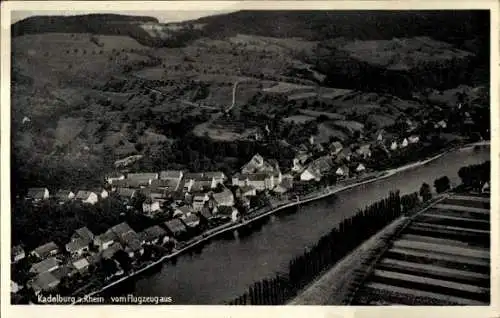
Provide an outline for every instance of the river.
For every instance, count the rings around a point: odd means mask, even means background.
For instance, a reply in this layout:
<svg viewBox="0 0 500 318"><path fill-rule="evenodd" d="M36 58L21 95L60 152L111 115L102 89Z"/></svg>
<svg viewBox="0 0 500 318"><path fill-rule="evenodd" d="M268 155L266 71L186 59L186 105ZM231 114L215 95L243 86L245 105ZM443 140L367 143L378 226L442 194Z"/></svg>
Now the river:
<svg viewBox="0 0 500 318"><path fill-rule="evenodd" d="M106 294L121 295L132 293L138 296L171 296L175 304L220 304L241 294L254 282L267 277L273 277L277 271L285 271L290 260L301 253L345 218L353 215L357 210L387 195L389 191L399 189L402 194L417 191L424 181L432 186L435 179L445 175L449 177L453 185L459 184L457 172L461 166L480 163L490 159L489 148L473 151L472 147L447 154L423 166L402 172L385 179L350 189L329 197L278 212L255 225L251 232L231 233L226 237L214 239L194 251L180 256L173 262L166 262L135 278L107 291Z"/></svg>

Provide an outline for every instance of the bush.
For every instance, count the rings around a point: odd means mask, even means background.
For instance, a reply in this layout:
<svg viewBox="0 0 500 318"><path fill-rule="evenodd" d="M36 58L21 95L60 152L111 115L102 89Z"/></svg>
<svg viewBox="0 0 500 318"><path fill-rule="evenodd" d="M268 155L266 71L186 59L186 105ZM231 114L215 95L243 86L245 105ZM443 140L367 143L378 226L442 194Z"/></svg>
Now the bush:
<svg viewBox="0 0 500 318"><path fill-rule="evenodd" d="M444 177L439 178L434 181L434 187L437 193L442 193L450 189L450 181L448 177L446 176L442 176Z"/></svg>

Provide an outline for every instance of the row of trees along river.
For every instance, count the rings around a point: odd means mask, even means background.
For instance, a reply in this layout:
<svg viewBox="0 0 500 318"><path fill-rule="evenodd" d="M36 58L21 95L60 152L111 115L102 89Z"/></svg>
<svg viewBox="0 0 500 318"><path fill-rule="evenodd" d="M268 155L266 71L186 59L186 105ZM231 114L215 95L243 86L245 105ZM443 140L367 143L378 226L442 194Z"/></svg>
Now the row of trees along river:
<svg viewBox="0 0 500 318"><path fill-rule="evenodd" d="M430 200L432 196L429 184L424 183L419 191L401 196L399 191L390 192L389 196L360 210L352 217L345 219L335 228L325 235L308 251L290 261L287 273L277 273L274 278L266 279L256 282L242 295L229 302L230 305L281 305L298 294L302 289L327 269L335 264L363 242L399 217L419 207L421 203L420 196L424 202ZM462 182L458 188L465 188L478 191L484 183L490 181L490 160L480 164L476 164L463 167L459 170L458 174ZM446 175L435 180L434 184L437 194L450 189L450 182Z"/></svg>

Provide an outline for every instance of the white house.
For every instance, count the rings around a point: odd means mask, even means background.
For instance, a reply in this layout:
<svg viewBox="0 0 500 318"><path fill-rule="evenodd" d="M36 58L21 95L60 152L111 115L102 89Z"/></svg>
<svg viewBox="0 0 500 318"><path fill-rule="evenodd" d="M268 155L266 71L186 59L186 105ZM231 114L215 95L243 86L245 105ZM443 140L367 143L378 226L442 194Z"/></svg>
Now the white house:
<svg viewBox="0 0 500 318"><path fill-rule="evenodd" d="M404 148L408 146L408 142L409 143L407 138L404 138L400 145L401 148Z"/></svg>
<svg viewBox="0 0 500 318"><path fill-rule="evenodd" d="M408 137L408 141L410 144L414 144L419 142L419 136L413 135Z"/></svg>
<svg viewBox="0 0 500 318"><path fill-rule="evenodd" d="M234 197L232 193L229 189L225 188L222 192L218 193L213 193L213 198L217 203L217 205L232 206L234 205Z"/></svg>
<svg viewBox="0 0 500 318"><path fill-rule="evenodd" d="M393 141L391 144L390 148L393 152L394 151L398 149L398 145L396 141Z"/></svg>
<svg viewBox="0 0 500 318"><path fill-rule="evenodd" d="M305 181L315 180L319 180L321 177L321 176L318 171L317 171L311 167L309 167L301 173L300 178L300 180Z"/></svg>
<svg viewBox="0 0 500 318"><path fill-rule="evenodd" d="M490 185L487 181L483 186L481 190L482 193L490 193Z"/></svg>
<svg viewBox="0 0 500 318"><path fill-rule="evenodd" d="M193 197L193 201L192 205L194 210L197 211L201 211L205 203L206 202L210 199L209 198L208 194L204 193L205 194L195 194Z"/></svg>
<svg viewBox="0 0 500 318"><path fill-rule="evenodd" d="M143 208L143 213L150 215L157 211L161 210L160 201L148 199L144 201L142 206Z"/></svg>
<svg viewBox="0 0 500 318"><path fill-rule="evenodd" d="M340 177L348 177L349 173L349 170L347 166L340 166L342 167L338 167L336 171L336 175Z"/></svg>
<svg viewBox="0 0 500 318"><path fill-rule="evenodd" d="M360 173L361 172L365 171L366 169L366 168L361 162L356 168L356 172Z"/></svg>
<svg viewBox="0 0 500 318"><path fill-rule="evenodd" d="M125 175L121 173L117 172L109 174L105 178L107 183L112 184L114 181L123 180L125 179Z"/></svg>
<svg viewBox="0 0 500 318"><path fill-rule="evenodd" d="M89 191L85 191L81 190L82 191L78 191L75 197L76 200L80 200L82 203L91 204L93 205L97 203L99 198L98 199L98 195L94 192Z"/></svg>

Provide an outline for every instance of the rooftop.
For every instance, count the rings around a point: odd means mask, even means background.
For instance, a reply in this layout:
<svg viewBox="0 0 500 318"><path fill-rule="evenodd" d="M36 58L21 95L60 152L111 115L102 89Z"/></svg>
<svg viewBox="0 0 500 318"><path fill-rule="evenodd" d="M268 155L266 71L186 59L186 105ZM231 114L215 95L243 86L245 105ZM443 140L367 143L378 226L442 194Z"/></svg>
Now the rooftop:
<svg viewBox="0 0 500 318"><path fill-rule="evenodd" d="M173 219L165 222L165 226L172 232L174 233L176 232L185 231L186 229L185 225L183 224L181 220L177 219Z"/></svg>
<svg viewBox="0 0 500 318"><path fill-rule="evenodd" d="M46 259L32 265L30 269L30 272L39 273L45 272L59 265L59 261L55 257L51 257Z"/></svg>
<svg viewBox="0 0 500 318"><path fill-rule="evenodd" d="M51 254L50 253L50 252L58 249L58 246L52 241L51 241L36 248L34 251L35 252L43 258Z"/></svg>

